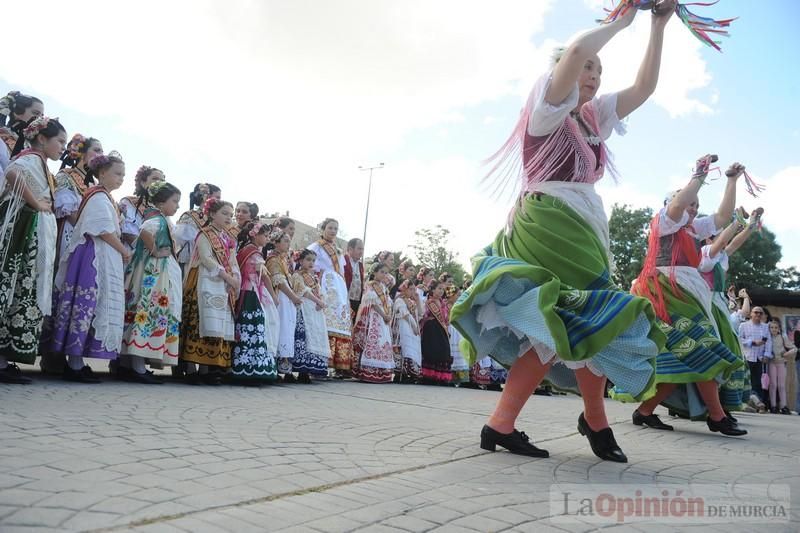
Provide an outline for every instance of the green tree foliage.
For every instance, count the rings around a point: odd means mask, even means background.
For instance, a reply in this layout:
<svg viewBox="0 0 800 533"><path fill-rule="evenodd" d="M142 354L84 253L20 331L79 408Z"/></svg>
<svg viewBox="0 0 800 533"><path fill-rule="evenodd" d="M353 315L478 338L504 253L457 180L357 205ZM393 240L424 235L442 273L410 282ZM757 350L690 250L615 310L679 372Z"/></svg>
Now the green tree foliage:
<svg viewBox="0 0 800 533"><path fill-rule="evenodd" d="M780 270L781 282L779 288L789 290L800 291L800 272L794 265Z"/></svg>
<svg viewBox="0 0 800 533"><path fill-rule="evenodd" d="M463 281L465 271L463 267L456 259L456 254L448 248L450 231L439 224L431 228L421 229L415 232L415 241L412 246L418 267L422 265L432 268L437 276L443 272L448 272L453 276L456 284L460 285Z"/></svg>
<svg viewBox="0 0 800 533"><path fill-rule="evenodd" d="M614 204L609 221L610 245L616 264L616 271L613 275L613 280L623 290L628 290L635 278L639 275L647 249L647 241L650 222L653 216L653 212L651 208L635 209L627 205Z"/></svg>
<svg viewBox="0 0 800 533"><path fill-rule="evenodd" d="M781 287L784 281L784 275L792 275L776 267L782 256L781 247L777 242L775 234L765 227L760 232L756 233L749 238L736 253L730 256L729 281L739 287L759 287L776 289Z"/></svg>

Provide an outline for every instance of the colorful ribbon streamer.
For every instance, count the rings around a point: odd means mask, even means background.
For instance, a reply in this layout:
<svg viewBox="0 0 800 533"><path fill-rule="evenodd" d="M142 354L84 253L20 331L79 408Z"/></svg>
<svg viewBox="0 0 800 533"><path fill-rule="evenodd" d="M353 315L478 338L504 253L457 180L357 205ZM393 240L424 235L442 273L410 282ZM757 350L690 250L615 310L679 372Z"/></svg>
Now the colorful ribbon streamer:
<svg viewBox="0 0 800 533"><path fill-rule="evenodd" d="M745 170L743 173L745 180L745 187L748 193L755 198L759 196L757 195L762 192L766 189L766 186L758 183L753 180Z"/></svg>
<svg viewBox="0 0 800 533"><path fill-rule="evenodd" d="M729 37L727 29L735 18L717 20L712 18L699 16L689 10L687 6L698 6L707 7L715 4L720 0L715 0L711 2L700 2L680 3L676 4L675 13L682 22L698 40L709 46L721 52L720 41L714 39L713 36L720 36ZM656 4L655 0L622 0L614 9L606 10L608 14L606 18L598 21L602 23L609 23L624 15L630 9L653 9Z"/></svg>

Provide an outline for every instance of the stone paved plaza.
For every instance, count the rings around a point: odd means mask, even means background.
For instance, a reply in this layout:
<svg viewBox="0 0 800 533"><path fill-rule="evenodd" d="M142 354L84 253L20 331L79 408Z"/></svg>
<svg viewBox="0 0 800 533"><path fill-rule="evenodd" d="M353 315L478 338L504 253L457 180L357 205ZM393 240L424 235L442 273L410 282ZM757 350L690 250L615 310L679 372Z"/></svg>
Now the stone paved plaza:
<svg viewBox="0 0 800 533"><path fill-rule="evenodd" d="M582 403L578 397L533 397L518 425L551 453L550 459L533 459L480 450L477 436L499 393L469 389L337 382L261 387L193 387L176 383L154 386L106 382L96 386L64 383L34 374L33 386L0 385L0 532L29 531L252 532L265 531L466 531L591 531L599 525L551 520L550 489L554 483L709 484L789 484L795 497L790 522L770 526L741 523L703 525L703 531L800 531L800 416L741 414L740 423L751 431L744 440L708 433L705 424L676 420L673 434L638 428L629 423L632 407L608 401L609 420L630 463L618 464L597 460L575 428ZM677 525L608 525L603 530L676 531Z"/></svg>

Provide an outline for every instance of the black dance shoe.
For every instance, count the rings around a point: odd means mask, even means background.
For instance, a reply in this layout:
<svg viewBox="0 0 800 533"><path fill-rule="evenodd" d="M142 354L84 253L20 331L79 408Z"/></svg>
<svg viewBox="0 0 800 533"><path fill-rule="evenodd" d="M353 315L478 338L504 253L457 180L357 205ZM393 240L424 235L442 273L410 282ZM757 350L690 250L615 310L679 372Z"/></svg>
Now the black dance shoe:
<svg viewBox="0 0 800 533"><path fill-rule="evenodd" d="M601 459L611 461L623 463L627 463L627 458L616 442L612 431L609 427L596 432L591 429L586 421L582 412L578 420L578 430L580 434L586 436L595 455Z"/></svg>
<svg viewBox="0 0 800 533"><path fill-rule="evenodd" d="M84 366L79 370L74 370L68 366L65 366L63 375L63 379L67 381L89 384L94 384L101 383L101 380L95 376L93 372L89 366Z"/></svg>
<svg viewBox="0 0 800 533"><path fill-rule="evenodd" d="M658 416L654 414L646 415L642 415L638 409L633 412L632 419L633 424L639 426L645 425L651 428L661 430L666 430L673 431L673 426L663 423Z"/></svg>
<svg viewBox="0 0 800 533"><path fill-rule="evenodd" d="M509 434L505 434L498 432L487 425L484 425L481 432L481 442L480 446L482 449L495 452L497 444L514 454L522 455L532 457L540 457L545 458L550 456L548 450L539 449L530 442L530 438L523 432L515 430Z"/></svg>
<svg viewBox="0 0 800 533"><path fill-rule="evenodd" d="M738 424L738 419L733 416L729 411L725 410L724 412L727 418L731 420L734 424Z"/></svg>
<svg viewBox="0 0 800 533"><path fill-rule="evenodd" d="M297 383L304 384L310 384L313 382L312 381L308 373L299 373L297 379Z"/></svg>
<svg viewBox="0 0 800 533"><path fill-rule="evenodd" d="M155 376L153 372L147 371L141 374L134 371L131 371L124 379L125 381L134 383L158 385L163 384L163 381Z"/></svg>
<svg viewBox="0 0 800 533"><path fill-rule="evenodd" d="M196 371L184 374L183 379L184 383L195 386L202 384L201 379L200 373Z"/></svg>
<svg viewBox="0 0 800 533"><path fill-rule="evenodd" d="M710 431L715 432L719 432L725 435L732 436L740 436L747 435L747 431L739 428L727 417L723 418L719 421L714 421L709 417L707 420L707 424Z"/></svg>
<svg viewBox="0 0 800 533"><path fill-rule="evenodd" d="M222 377L220 373L216 372L208 372L200 375L200 379L203 384L210 386L220 386L222 383Z"/></svg>
<svg viewBox="0 0 800 533"><path fill-rule="evenodd" d="M23 375L21 370L15 363L8 363L6 367L0 371L0 383L15 384L28 384L33 383L31 379Z"/></svg>
<svg viewBox="0 0 800 533"><path fill-rule="evenodd" d="M779 410L780 414L788 415L792 414L791 413L790 409L786 406L785 406Z"/></svg>

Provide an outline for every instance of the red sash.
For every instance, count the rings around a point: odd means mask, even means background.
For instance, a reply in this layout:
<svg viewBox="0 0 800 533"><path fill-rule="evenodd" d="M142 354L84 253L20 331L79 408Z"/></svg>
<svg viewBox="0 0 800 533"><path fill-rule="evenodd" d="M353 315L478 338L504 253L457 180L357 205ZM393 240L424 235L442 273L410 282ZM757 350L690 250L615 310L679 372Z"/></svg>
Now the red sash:
<svg viewBox="0 0 800 533"><path fill-rule="evenodd" d="M428 311L432 317L434 317L448 335L449 337L449 330L447 320L444 315L444 313L440 302L434 301L432 297L427 299L426 304Z"/></svg>
<svg viewBox="0 0 800 533"><path fill-rule="evenodd" d="M99 185L97 185L87 189L86 193L83 198L78 211L78 220L82 213L90 198L97 194L101 193L105 194L105 195L114 207L119 217L119 211L116 203L106 189Z"/></svg>

